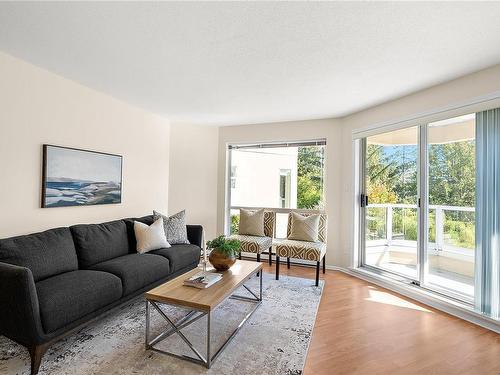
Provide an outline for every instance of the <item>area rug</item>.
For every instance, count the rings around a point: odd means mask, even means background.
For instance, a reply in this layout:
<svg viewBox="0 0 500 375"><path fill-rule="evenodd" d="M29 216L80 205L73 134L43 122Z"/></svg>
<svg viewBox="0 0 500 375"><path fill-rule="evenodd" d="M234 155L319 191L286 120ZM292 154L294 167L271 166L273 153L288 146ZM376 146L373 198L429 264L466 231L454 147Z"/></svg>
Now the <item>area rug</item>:
<svg viewBox="0 0 500 375"><path fill-rule="evenodd" d="M101 320L86 327L77 333L53 345L43 359L39 374L77 375L90 374L187 374L301 374L303 369L323 288L323 280L318 288L314 286L314 280L283 276L277 282L272 275L263 273L263 302L209 369L199 365L144 349L145 321L145 303L142 298L137 298ZM212 348L217 349L237 326L253 305L249 303L229 299L217 308L212 315ZM25 349L4 337L0 337L0 374L29 374L29 357ZM205 353L206 317L181 330L201 352ZM177 353L194 355L178 335L175 334L159 344L159 348L164 348ZM154 334L159 333L166 327L166 323L156 311L152 313L151 328ZM171 307L163 307L167 315L180 319L187 311ZM258 277L253 277L246 285L258 292ZM241 287L238 293L243 295L246 291Z"/></svg>

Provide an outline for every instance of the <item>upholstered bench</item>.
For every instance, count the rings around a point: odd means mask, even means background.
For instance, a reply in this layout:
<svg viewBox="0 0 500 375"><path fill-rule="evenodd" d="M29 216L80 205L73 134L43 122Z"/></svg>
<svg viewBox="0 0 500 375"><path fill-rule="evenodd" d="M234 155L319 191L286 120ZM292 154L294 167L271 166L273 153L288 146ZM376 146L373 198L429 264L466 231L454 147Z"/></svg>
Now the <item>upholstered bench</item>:
<svg viewBox="0 0 500 375"><path fill-rule="evenodd" d="M276 249L276 280L279 280L279 267L280 257L287 257L287 267L290 268L290 258L317 262L316 263L316 276L315 285L319 286L319 276L320 262L323 261L323 273L325 273L327 224L327 214L319 214L319 221L317 237L317 241L309 241L290 239L292 230L292 217L293 213L290 213L288 217L287 234L287 239L279 239L274 242ZM299 214L303 217L308 217L314 214Z"/></svg>
<svg viewBox="0 0 500 375"><path fill-rule="evenodd" d="M263 236L259 236L246 234L233 234L228 238L236 239L241 242L241 251L246 252L257 254L257 261L260 262L262 252L269 251L269 264L272 265L272 245L275 227L275 213L271 211L264 211ZM240 253L240 260L241 258L241 252Z"/></svg>

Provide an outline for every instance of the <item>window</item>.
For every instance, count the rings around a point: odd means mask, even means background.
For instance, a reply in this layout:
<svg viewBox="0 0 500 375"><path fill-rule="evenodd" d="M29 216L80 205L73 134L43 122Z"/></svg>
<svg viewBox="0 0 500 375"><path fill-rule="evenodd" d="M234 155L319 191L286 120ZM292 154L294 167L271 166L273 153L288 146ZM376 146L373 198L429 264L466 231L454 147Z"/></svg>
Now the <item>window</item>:
<svg viewBox="0 0 500 375"><path fill-rule="evenodd" d="M279 200L280 198L279 207L282 208L290 208L290 201L291 179L291 170L287 169L286 170L282 169L281 171L280 169L280 183L279 181L280 187L279 186L280 191L280 195Z"/></svg>
<svg viewBox="0 0 500 375"><path fill-rule="evenodd" d="M237 168L236 166L232 166L231 168L231 172L230 181L231 187L232 189L236 188L236 172Z"/></svg>
<svg viewBox="0 0 500 375"><path fill-rule="evenodd" d="M227 217L231 233L237 231L238 223L238 207L262 207L274 209L324 209L324 165L326 141L322 140L314 141L258 144L246 145L229 145L229 160L230 160L228 181L229 185L228 194L229 209ZM282 213L284 218L278 217L278 233L286 236L286 213Z"/></svg>
<svg viewBox="0 0 500 375"><path fill-rule="evenodd" d="M474 295L475 209L475 113L423 125L369 136L362 140L361 211L361 227L362 239L361 253L362 265L375 271L393 274L407 279L418 285L467 302L472 303Z"/></svg>

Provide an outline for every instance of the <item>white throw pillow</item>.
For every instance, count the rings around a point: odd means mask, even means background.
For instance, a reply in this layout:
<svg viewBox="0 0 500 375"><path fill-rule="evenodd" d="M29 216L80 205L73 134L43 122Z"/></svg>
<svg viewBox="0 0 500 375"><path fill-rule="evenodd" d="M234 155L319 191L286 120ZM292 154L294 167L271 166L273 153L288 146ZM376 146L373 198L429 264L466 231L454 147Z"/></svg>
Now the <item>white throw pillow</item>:
<svg viewBox="0 0 500 375"><path fill-rule="evenodd" d="M163 220L161 217L149 226L146 224L136 221L134 221L134 230L137 243L137 252L142 254L152 250L163 248L167 248L171 247L166 238L163 225Z"/></svg>

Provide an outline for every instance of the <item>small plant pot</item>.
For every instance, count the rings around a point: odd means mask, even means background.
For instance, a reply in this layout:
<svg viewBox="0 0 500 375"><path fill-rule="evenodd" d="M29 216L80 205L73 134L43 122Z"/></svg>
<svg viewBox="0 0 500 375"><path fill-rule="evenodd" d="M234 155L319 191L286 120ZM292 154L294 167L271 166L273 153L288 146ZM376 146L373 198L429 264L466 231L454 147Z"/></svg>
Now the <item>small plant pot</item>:
<svg viewBox="0 0 500 375"><path fill-rule="evenodd" d="M209 260L213 267L218 271L227 271L236 261L236 257L234 256L229 257L224 254L223 254L216 249L214 249L210 252L209 259Z"/></svg>

